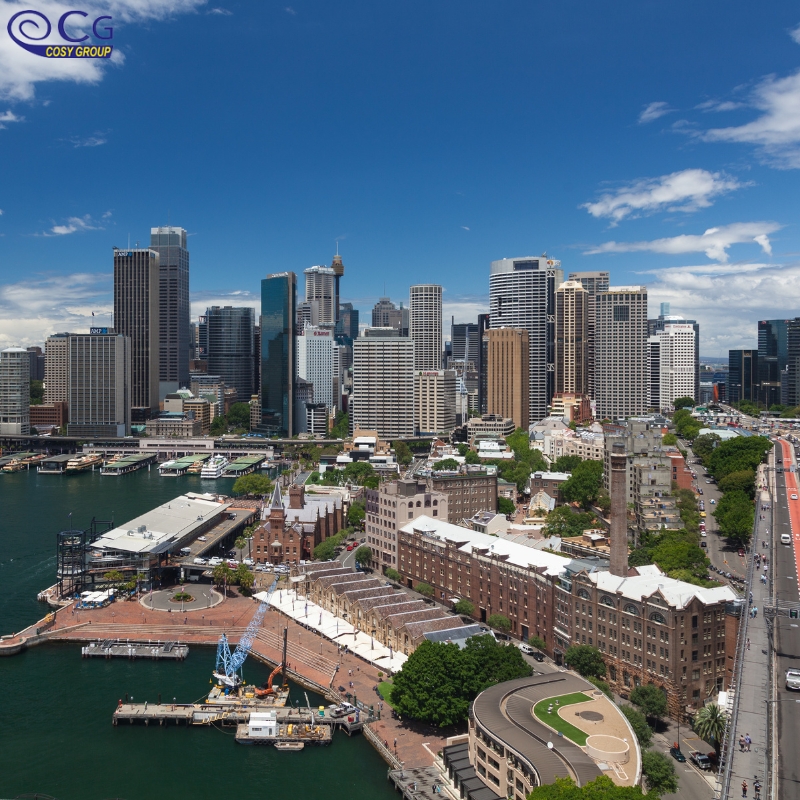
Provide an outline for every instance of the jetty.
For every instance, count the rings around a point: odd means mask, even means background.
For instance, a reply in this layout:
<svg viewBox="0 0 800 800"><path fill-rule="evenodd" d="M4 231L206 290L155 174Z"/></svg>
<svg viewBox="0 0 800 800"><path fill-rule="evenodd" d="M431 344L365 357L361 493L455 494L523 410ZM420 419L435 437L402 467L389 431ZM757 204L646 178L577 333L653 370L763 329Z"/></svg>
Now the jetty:
<svg viewBox="0 0 800 800"><path fill-rule="evenodd" d="M140 454L127 455L120 458L114 459L104 464L101 468L101 475L107 475L118 476L139 470L151 464L156 461L156 454Z"/></svg>
<svg viewBox="0 0 800 800"><path fill-rule="evenodd" d="M163 659L183 661L189 655L189 648L187 644L174 641L163 642L120 640L107 639L100 641L94 641L81 648L81 655L85 658L97 657L101 658L152 659L159 660Z"/></svg>
<svg viewBox="0 0 800 800"><path fill-rule="evenodd" d="M47 457L44 453L29 452L16 454L9 459L4 459L0 467L1 472L15 472L24 470L28 470Z"/></svg>
<svg viewBox="0 0 800 800"><path fill-rule="evenodd" d="M224 468L223 475L234 477L239 477L249 474L255 470L266 460L266 456L258 455L253 456L243 456L230 463Z"/></svg>
<svg viewBox="0 0 800 800"><path fill-rule="evenodd" d="M41 474L65 474L68 463L75 459L75 454L61 454L46 458L38 463L37 471Z"/></svg>
<svg viewBox="0 0 800 800"><path fill-rule="evenodd" d="M177 477L188 473L192 474L201 471L203 465L211 456L207 454L194 454L163 462L159 467L159 475L167 477Z"/></svg>

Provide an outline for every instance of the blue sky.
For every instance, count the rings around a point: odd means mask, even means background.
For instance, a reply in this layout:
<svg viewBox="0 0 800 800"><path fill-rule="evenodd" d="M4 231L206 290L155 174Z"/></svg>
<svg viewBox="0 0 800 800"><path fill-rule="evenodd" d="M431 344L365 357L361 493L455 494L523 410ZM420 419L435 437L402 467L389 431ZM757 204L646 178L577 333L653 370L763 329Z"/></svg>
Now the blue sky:
<svg viewBox="0 0 800 800"><path fill-rule="evenodd" d="M614 284L643 283L650 287L651 314L667 299L673 311L701 321L703 355L724 355L729 347L755 345L757 319L800 315L800 242L797 229L800 138L800 10L789 2L545 3L464 0L390 3L289 0L215 5L187 0L130 0L74 4L0 1L0 344L35 344L53 330L81 330L111 306L111 246L148 240L150 226L172 222L190 231L192 312L208 303L257 304L260 277L329 262L338 242L346 267L341 292L365 312L382 293L405 302L412 282L440 282L445 288L445 315L465 322L486 309L490 260L546 252L569 270L608 269ZM26 7L41 10L53 21L68 8L114 16L113 63L51 61L21 50L5 32L9 17Z"/></svg>

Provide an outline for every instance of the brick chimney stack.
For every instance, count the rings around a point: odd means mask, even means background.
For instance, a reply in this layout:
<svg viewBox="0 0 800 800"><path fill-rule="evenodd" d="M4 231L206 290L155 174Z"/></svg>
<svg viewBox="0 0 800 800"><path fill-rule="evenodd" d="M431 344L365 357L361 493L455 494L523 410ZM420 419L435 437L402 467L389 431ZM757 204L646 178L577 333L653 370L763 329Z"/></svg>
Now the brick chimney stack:
<svg viewBox="0 0 800 800"><path fill-rule="evenodd" d="M627 504L626 487L626 478L627 456L624 444L617 442L612 445L612 451L610 457L610 495L611 505L610 528L610 574L625 578L628 574Z"/></svg>

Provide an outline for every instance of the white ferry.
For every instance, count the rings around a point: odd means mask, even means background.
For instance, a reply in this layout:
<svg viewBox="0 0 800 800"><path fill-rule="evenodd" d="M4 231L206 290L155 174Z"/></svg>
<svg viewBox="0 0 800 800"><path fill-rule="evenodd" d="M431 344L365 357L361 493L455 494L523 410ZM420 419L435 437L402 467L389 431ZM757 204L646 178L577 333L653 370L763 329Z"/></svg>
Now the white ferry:
<svg viewBox="0 0 800 800"><path fill-rule="evenodd" d="M229 462L224 456L215 456L208 461L203 467L201 471L201 479L216 479L220 477Z"/></svg>

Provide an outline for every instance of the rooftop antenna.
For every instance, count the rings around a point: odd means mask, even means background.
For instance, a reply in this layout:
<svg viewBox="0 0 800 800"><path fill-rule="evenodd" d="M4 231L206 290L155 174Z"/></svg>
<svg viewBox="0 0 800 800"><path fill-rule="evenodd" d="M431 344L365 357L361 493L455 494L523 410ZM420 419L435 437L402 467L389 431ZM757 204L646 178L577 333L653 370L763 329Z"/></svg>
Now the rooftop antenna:
<svg viewBox="0 0 800 800"><path fill-rule="evenodd" d="M338 239L336 239L336 254L338 257L339 253L338 244Z"/></svg>
<svg viewBox="0 0 800 800"><path fill-rule="evenodd" d="M130 250L130 233L128 233L128 245L127 249Z"/></svg>

